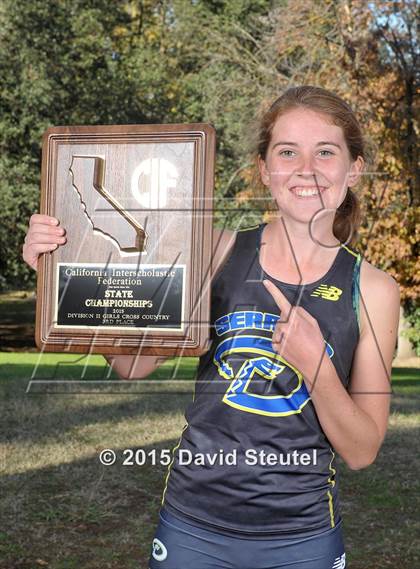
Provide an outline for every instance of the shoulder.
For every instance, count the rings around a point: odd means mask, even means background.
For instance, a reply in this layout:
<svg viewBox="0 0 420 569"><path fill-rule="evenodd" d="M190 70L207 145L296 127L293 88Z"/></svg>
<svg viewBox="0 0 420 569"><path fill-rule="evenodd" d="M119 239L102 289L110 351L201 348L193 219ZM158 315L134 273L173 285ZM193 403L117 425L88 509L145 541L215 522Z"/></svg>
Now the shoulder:
<svg viewBox="0 0 420 569"><path fill-rule="evenodd" d="M226 228L222 229L214 227L213 230L213 249L215 252L215 247L219 246L219 248L221 244L228 244L229 241L235 240L237 232Z"/></svg>
<svg viewBox="0 0 420 569"><path fill-rule="evenodd" d="M229 257L235 245L239 233L251 232L258 228L258 224L253 226L242 229L236 230L213 228L212 259L212 278L216 277L219 272Z"/></svg>
<svg viewBox="0 0 420 569"><path fill-rule="evenodd" d="M226 229L213 228L212 249L212 278L214 278L220 271L225 261L229 256L236 240L237 232L232 230Z"/></svg>
<svg viewBox="0 0 420 569"><path fill-rule="evenodd" d="M388 273L376 267L365 259L362 259L360 269L360 285L361 291L367 295L372 295L375 293L381 292L387 294L399 295L399 286L397 280Z"/></svg>
<svg viewBox="0 0 420 569"><path fill-rule="evenodd" d="M400 299L400 290L398 282L388 273L376 267L364 259L362 259L360 269L360 285L361 305L360 309L362 330L366 328L368 321L374 318L386 318L386 313L390 313L394 316L399 313Z"/></svg>

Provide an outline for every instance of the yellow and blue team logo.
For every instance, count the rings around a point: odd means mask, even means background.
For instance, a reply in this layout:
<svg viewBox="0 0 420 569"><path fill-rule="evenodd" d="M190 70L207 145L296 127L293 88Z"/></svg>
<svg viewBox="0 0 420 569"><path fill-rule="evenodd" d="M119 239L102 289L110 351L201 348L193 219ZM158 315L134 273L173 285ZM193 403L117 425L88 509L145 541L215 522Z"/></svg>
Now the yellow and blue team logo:
<svg viewBox="0 0 420 569"><path fill-rule="evenodd" d="M226 337L216 348L213 360L221 377L232 381L222 399L224 403L242 411L269 416L285 416L300 413L310 399L302 374L275 351L272 345L272 338L250 334ZM215 329L218 336L241 329L267 330L273 332L276 323L280 316L275 314L252 311L238 311L223 316L216 320ZM295 385L287 394L265 395L252 392L250 388L253 380L261 379L272 381L278 378L290 384L290 379ZM242 354L247 357L236 374L228 361L229 357L236 354ZM326 350L329 357L333 357L334 351L326 341Z"/></svg>

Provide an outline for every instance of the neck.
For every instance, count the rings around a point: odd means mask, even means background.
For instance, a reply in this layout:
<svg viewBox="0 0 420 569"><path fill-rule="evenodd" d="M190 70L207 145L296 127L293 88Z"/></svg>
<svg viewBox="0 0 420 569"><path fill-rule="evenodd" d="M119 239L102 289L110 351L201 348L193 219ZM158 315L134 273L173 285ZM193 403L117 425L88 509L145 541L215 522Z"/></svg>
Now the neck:
<svg viewBox="0 0 420 569"><path fill-rule="evenodd" d="M340 245L340 241L333 235L332 226L335 212L328 212L314 219L312 224L299 222L280 215L271 221L266 227L263 239L268 249L270 258L274 260L280 259L288 265L306 267L334 258Z"/></svg>

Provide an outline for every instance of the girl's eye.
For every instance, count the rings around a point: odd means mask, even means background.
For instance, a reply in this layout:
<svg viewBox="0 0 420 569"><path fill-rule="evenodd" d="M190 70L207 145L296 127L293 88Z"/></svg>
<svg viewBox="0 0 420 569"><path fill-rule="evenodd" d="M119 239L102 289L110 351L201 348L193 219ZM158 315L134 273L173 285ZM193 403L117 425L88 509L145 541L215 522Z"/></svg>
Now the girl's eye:
<svg viewBox="0 0 420 569"><path fill-rule="evenodd" d="M320 154L326 156L333 155L334 153L332 151L328 150L324 150L326 149L320 151ZM323 153L325 154L322 154Z"/></svg>
<svg viewBox="0 0 420 569"><path fill-rule="evenodd" d="M283 150L278 153L282 156L289 157L293 154L293 151L289 150Z"/></svg>

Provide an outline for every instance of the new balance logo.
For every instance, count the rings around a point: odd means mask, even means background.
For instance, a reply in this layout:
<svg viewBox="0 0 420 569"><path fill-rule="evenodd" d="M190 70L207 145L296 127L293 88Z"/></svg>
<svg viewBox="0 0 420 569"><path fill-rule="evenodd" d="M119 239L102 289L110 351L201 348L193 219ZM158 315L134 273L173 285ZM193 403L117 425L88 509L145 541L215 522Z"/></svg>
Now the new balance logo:
<svg viewBox="0 0 420 569"><path fill-rule="evenodd" d="M344 569L346 566L346 554L344 553L343 552L342 556L335 558L334 562L332 566L332 569Z"/></svg>
<svg viewBox="0 0 420 569"><path fill-rule="evenodd" d="M337 301L341 295L343 291L337 287L331 285L329 286L325 284L320 284L310 296L320 297L319 296L326 300Z"/></svg>

